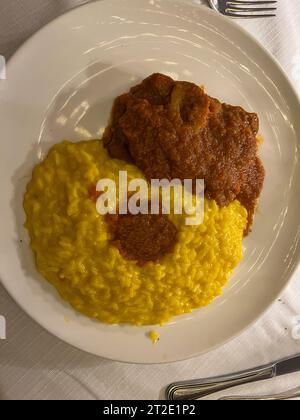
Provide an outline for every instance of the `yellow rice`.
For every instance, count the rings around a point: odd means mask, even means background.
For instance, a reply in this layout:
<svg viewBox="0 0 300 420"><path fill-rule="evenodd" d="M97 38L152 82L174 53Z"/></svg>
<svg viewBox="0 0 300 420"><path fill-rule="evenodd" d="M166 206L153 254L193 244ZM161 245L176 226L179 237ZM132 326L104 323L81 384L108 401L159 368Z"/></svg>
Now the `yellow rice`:
<svg viewBox="0 0 300 420"><path fill-rule="evenodd" d="M150 262L141 267L134 262L123 258L116 247L110 243L110 236L105 218L97 213L95 203L89 198L89 187L103 178L110 178L117 181L120 170L127 170L129 179L144 178L141 172L134 166L110 158L98 139L79 143L63 142L53 147L44 161L35 167L24 198L24 207L27 217L26 225L31 239L31 246L35 254L37 269L58 291L62 297L81 313L107 323L129 323L137 325L162 324L174 316L190 312L195 308L206 306L220 294L230 275L242 257L242 247L243 231L246 225L247 211L238 201L232 202L228 207L219 208L213 200L205 200L205 219L203 224L198 226L186 226L185 215L174 215L170 216L179 231L178 241L173 252L163 257L159 263Z"/></svg>

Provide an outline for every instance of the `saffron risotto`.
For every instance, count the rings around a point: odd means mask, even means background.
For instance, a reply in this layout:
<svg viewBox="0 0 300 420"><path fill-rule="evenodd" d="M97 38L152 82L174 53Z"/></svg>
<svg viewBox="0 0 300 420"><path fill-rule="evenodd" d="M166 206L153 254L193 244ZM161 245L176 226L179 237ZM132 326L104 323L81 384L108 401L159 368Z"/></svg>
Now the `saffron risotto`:
<svg viewBox="0 0 300 420"><path fill-rule="evenodd" d="M214 201L205 199L205 210L204 223L197 226L186 226L185 221L186 215L169 215L178 230L178 240L173 251L161 258L159 262L149 262L142 266L122 257L111 241L110 233L105 216L98 214L95 203L90 197L90 188L102 178L109 178L117 181L120 169L128 172L128 180L145 177L135 166L110 158L99 139L77 143L73 143L65 141L54 146L44 161L35 167L24 198L24 208L27 216L26 223L35 257L37 268L41 275L57 289L62 298L74 307L77 311L106 323L127 323L138 325L164 324L174 316L190 312L196 308L208 305L221 293L233 270L242 258L242 248L243 232L247 223L247 210L236 200L227 207L219 208Z"/></svg>

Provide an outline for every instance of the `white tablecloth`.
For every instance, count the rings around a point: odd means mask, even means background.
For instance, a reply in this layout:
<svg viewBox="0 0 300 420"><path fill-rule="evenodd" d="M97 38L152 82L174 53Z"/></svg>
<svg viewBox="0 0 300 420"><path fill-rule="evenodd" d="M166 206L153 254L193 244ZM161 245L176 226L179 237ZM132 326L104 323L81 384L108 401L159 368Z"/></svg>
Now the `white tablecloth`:
<svg viewBox="0 0 300 420"><path fill-rule="evenodd" d="M155 365L151 366L129 365L108 361L86 354L67 345L45 331L25 314L12 300L0 285L0 314L7 318L7 340L0 342L0 399L158 399L164 386L173 381L222 374L251 367L293 354L300 351L300 339L293 338L293 321L300 312L300 268L285 293L259 321L241 336L223 347L208 354L189 361L166 365ZM253 34L281 63L300 93L300 0L278 0L278 16L274 19L264 20L239 21L241 25ZM47 22L71 7L87 2L83 0L0 0L0 53L8 58L25 39ZM249 393L277 392L299 385L300 373L253 385L248 385L237 391Z"/></svg>

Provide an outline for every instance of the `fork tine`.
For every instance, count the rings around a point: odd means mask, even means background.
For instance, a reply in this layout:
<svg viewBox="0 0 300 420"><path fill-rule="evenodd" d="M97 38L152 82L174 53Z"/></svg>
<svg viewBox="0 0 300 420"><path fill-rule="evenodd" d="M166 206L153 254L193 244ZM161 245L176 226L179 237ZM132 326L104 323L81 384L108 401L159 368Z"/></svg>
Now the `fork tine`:
<svg viewBox="0 0 300 420"><path fill-rule="evenodd" d="M277 0L265 0L255 1L233 0L230 0L226 1L227 6L228 5L243 5L247 6L254 5L264 5L273 4L277 3Z"/></svg>
<svg viewBox="0 0 300 420"><path fill-rule="evenodd" d="M263 18L276 17L276 14L249 14L233 13L225 12L226 16L238 18L244 18L248 19L255 18Z"/></svg>
<svg viewBox="0 0 300 420"><path fill-rule="evenodd" d="M265 13L261 13L254 14L254 12L272 12L277 10L277 0L260 0L256 1L244 0L225 0L225 8L224 12L227 16L236 17L251 18L251 17L255 18L260 17L275 17L276 15L272 13L267 14ZM267 6L269 5L274 5L274 7L256 7L259 6ZM253 5L255 7L249 7Z"/></svg>
<svg viewBox="0 0 300 420"><path fill-rule="evenodd" d="M268 8L253 8L235 7L230 7L225 9L225 12L261 12L274 11L278 9L274 7Z"/></svg>

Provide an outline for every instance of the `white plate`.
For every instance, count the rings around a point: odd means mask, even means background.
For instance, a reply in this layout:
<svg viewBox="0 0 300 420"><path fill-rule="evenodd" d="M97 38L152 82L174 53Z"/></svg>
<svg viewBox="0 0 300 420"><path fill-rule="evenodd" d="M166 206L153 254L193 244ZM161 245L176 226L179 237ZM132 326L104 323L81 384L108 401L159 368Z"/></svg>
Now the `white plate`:
<svg viewBox="0 0 300 420"><path fill-rule="evenodd" d="M78 348L105 357L122 361L146 363L175 361L191 357L220 345L245 329L265 311L287 284L299 260L299 222L300 170L299 166L300 112L299 100L288 80L276 62L250 36L231 21L207 9L172 0L111 0L91 3L62 16L45 27L28 41L8 63L7 80L0 82L0 120L1 134L0 157L1 224L0 247L0 276L5 287L16 301L30 316L55 335ZM232 104L238 104L259 114L264 142L261 150L267 176L252 235L245 240L245 257L221 297L208 307L178 318L162 328L155 328L162 334L159 342L155 347L145 335L151 328L109 326L98 323L76 313L61 300L54 289L36 273L23 222L22 196L33 165L43 156L50 146L64 138L76 140L99 137L107 121L113 99L152 72L163 72L176 78L204 84L208 93Z"/></svg>

